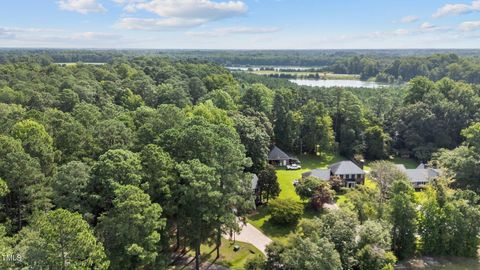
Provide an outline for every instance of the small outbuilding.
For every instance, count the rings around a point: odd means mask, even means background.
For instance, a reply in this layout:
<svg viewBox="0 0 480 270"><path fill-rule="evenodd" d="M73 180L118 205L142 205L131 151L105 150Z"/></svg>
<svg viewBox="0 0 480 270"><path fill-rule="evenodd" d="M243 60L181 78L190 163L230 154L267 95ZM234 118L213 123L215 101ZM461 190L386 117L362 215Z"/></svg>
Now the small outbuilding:
<svg viewBox="0 0 480 270"><path fill-rule="evenodd" d="M276 146L274 146L271 150L268 156L268 163L275 166L285 166L291 164L298 164L300 163L299 159L293 156L289 155L282 150Z"/></svg>

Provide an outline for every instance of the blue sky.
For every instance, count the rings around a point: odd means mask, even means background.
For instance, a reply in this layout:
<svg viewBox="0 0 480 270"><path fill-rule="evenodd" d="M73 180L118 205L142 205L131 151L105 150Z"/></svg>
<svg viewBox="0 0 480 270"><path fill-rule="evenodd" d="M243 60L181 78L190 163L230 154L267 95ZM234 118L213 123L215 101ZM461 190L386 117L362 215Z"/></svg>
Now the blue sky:
<svg viewBox="0 0 480 270"><path fill-rule="evenodd" d="M345 49L356 48L365 49L388 48L480 48L480 0L450 0L444 1L418 0L243 0L27 0L2 1L0 12L0 47L106 48L157 48L202 49Z"/></svg>

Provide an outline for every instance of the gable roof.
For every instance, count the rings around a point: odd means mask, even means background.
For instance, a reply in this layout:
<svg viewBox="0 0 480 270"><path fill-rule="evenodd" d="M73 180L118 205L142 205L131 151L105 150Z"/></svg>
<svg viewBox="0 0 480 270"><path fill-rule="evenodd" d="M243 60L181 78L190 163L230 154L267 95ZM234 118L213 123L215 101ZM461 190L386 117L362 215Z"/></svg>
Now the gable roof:
<svg viewBox="0 0 480 270"><path fill-rule="evenodd" d="M303 173L302 176L303 178L311 176L323 180L329 180L330 178L330 169L313 169L313 170Z"/></svg>
<svg viewBox="0 0 480 270"><path fill-rule="evenodd" d="M400 164L395 164L395 165L400 171L405 172L407 170L405 166L406 165Z"/></svg>
<svg viewBox="0 0 480 270"><path fill-rule="evenodd" d="M437 177L441 174L437 170L429 168L430 169L407 169L405 172L411 182L427 182L433 178Z"/></svg>
<svg viewBox="0 0 480 270"><path fill-rule="evenodd" d="M360 174L364 175L365 173L361 168L351 161L340 161L342 162L335 163L331 165L328 167L331 171L332 173L336 175L355 174Z"/></svg>
<svg viewBox="0 0 480 270"><path fill-rule="evenodd" d="M422 163L415 169L406 169L406 167L402 164L395 164L396 167L401 171L405 173L410 181L414 183L419 182L427 182L431 180L433 178L440 176L441 172L439 170L431 168L426 168L426 166Z"/></svg>
<svg viewBox="0 0 480 270"><path fill-rule="evenodd" d="M297 158L289 156L289 155L276 146L274 146L270 152L268 156L268 160L270 161L275 160L289 160L294 159L292 160L297 160Z"/></svg>

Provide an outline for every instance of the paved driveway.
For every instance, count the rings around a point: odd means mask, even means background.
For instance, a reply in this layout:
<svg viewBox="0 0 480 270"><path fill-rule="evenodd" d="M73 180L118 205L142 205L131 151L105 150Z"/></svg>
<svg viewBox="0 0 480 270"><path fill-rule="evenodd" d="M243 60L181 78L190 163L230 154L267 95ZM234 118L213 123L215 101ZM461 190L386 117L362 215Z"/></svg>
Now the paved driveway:
<svg viewBox="0 0 480 270"><path fill-rule="evenodd" d="M251 244L257 248L263 253L265 254L265 252L266 246L272 242L272 240L265 235L259 230L252 225L248 223L245 226L244 224L240 233L235 234L235 240ZM224 236L226 239L231 238L228 236Z"/></svg>

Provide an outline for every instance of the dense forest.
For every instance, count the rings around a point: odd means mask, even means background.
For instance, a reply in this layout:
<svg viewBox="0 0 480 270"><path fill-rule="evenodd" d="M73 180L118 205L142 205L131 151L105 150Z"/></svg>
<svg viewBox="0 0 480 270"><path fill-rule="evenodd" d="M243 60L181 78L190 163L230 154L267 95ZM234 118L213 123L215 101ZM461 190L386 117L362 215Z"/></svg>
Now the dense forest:
<svg viewBox="0 0 480 270"><path fill-rule="evenodd" d="M192 250L198 267L200 263L200 246L205 243L213 243L219 252L222 235L239 230L237 217L243 217L255 208L255 195L251 189L252 175L258 174L261 182L276 176L265 162L271 146L276 145L291 153L323 157L336 152L348 159L384 160L394 156L404 156L440 167L449 172L449 178L440 180L428 187L429 196L419 211L415 202L414 190L405 179L389 166L379 162L372 171L384 173L387 184L376 193L361 187L348 195L353 203L350 210L329 213L318 219L300 222L298 233L292 235L287 244L275 242L267 248L267 258L248 262L249 269L392 269L397 259L409 258L416 253L473 257L477 255L479 226L480 158L480 88L480 69L478 57L438 54L415 57L390 54L384 61L378 57L358 56L353 52L319 54L318 59L307 53L276 58L277 52L259 53L265 64L329 65L334 72L353 73L388 81L406 80L408 85L373 89L318 88L297 86L287 81L244 73L233 74L218 64L206 62L223 54L208 53L207 57L165 56L152 54L92 51L7 51L0 51L0 254L19 254L22 260L0 260L1 269L165 269L172 261L172 255L187 249ZM251 54L234 53L225 64L239 64ZM279 195L278 185L265 185L265 194ZM76 61L106 63L102 65L83 64L57 64ZM421 236L423 246L416 248L416 234ZM307 199L316 194L299 192Z"/></svg>
<svg viewBox="0 0 480 270"><path fill-rule="evenodd" d="M189 50L52 50L47 49L25 50L3 49L0 55L0 63L19 60L34 56L37 62L43 58L52 60L58 63L73 63L77 62L94 63L103 63L110 62L114 59L143 56L160 56L178 59L194 59L198 61L204 61L213 62L225 66L289 66L312 67L341 74L359 74L363 80L373 78L380 82L405 82L417 76L425 76L435 81L445 77L449 77L455 80L461 80L471 83L480 83L480 61L478 50L328 50L315 50L293 51L284 50L274 51L257 51Z"/></svg>

